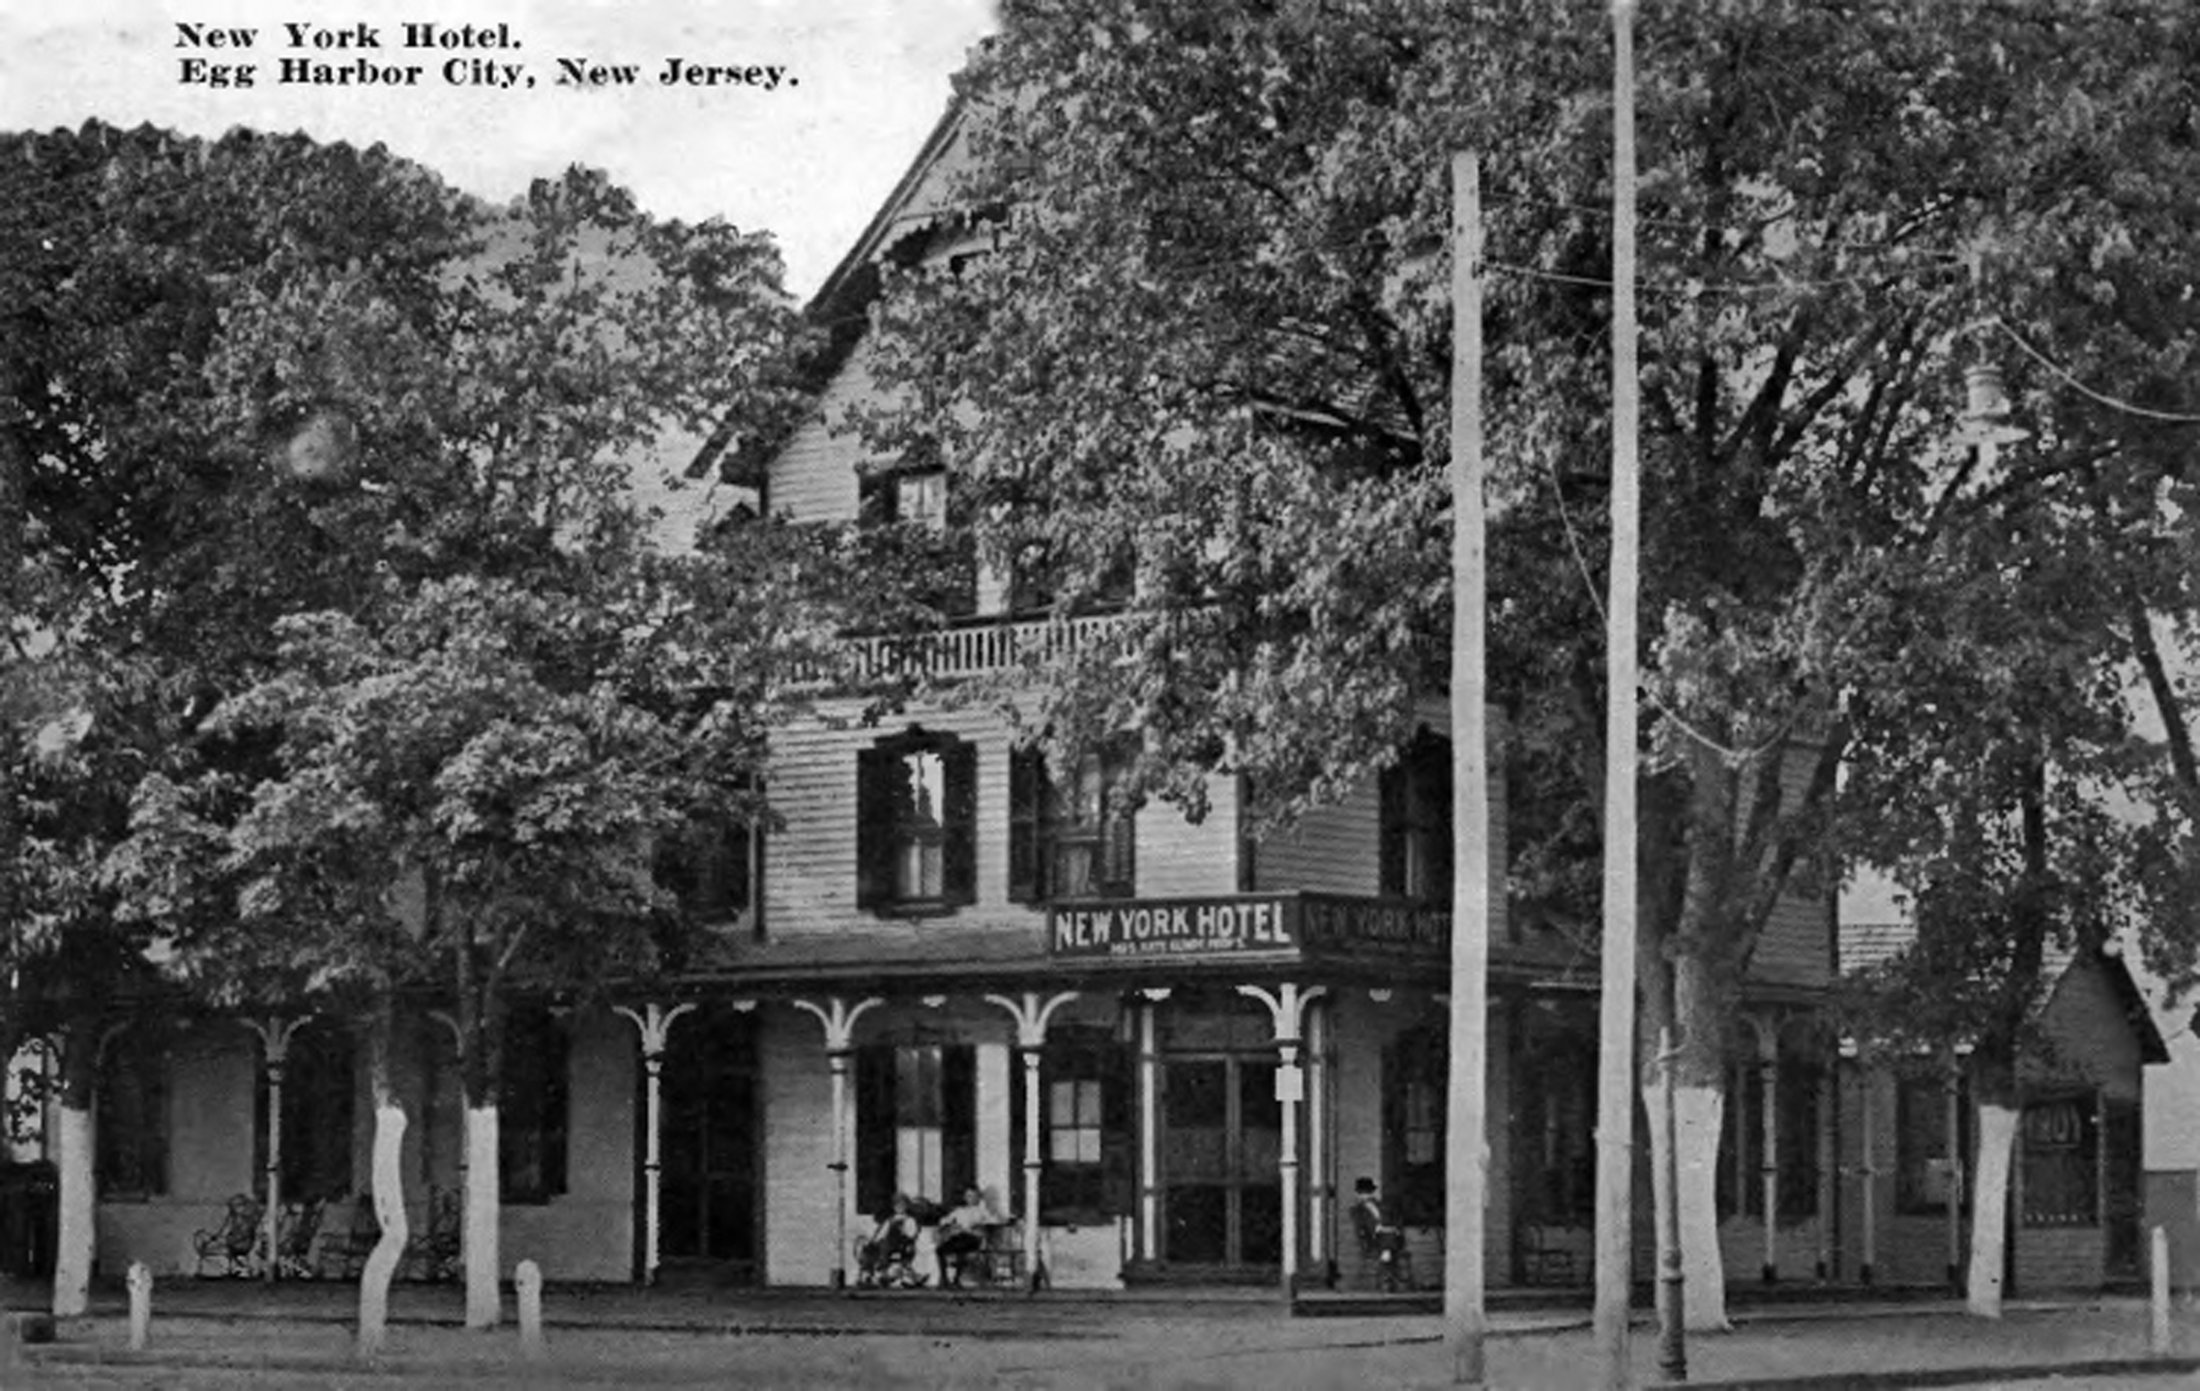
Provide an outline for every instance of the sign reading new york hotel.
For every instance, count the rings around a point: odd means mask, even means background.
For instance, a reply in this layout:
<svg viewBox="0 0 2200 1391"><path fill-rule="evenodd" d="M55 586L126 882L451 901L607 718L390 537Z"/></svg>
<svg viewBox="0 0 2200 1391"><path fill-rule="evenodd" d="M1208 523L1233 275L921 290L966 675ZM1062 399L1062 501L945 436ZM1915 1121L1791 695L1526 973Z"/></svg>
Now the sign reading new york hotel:
<svg viewBox="0 0 2200 1391"><path fill-rule="evenodd" d="M1450 912L1403 901L1295 893L1188 899L1144 899L1065 904L1050 909L1048 935L1050 956L1078 962L1152 963L1251 958L1288 961L1324 956L1442 959L1449 950Z"/></svg>

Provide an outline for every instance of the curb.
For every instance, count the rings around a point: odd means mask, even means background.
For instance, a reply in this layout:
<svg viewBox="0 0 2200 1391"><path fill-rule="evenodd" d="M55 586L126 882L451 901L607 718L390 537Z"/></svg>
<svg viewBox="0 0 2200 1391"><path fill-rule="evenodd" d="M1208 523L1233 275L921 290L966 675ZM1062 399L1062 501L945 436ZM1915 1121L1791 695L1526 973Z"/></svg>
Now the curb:
<svg viewBox="0 0 2200 1391"><path fill-rule="evenodd" d="M2150 1356L1930 1369L1818 1374L1805 1376L1648 1383L1648 1388L1695 1391L1904 1391L1908 1388L1929 1388L2076 1377L2126 1377L2153 1374L2179 1374L2200 1371L2200 1356Z"/></svg>

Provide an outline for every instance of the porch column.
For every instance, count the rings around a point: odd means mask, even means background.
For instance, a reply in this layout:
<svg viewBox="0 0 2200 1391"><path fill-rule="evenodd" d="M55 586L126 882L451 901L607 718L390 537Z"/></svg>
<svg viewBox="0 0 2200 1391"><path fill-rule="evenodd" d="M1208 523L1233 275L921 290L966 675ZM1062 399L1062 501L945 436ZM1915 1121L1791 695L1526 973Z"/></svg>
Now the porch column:
<svg viewBox="0 0 2200 1391"><path fill-rule="evenodd" d="M1772 1020L1760 1020L1758 1028L1762 1123L1761 1179L1763 1210L1763 1235L1762 1278L1767 1285L1777 1281L1778 1239L1778 1093L1779 1071L1777 1026Z"/></svg>
<svg viewBox="0 0 2200 1391"><path fill-rule="evenodd" d="M1308 1167L1308 1259L1313 1269L1326 1279L1328 1272L1329 1198L1333 1182L1328 1141L1329 1110L1328 1099L1328 1008L1326 1004L1306 1012Z"/></svg>
<svg viewBox="0 0 2200 1391"><path fill-rule="evenodd" d="M1040 1179L1042 1164L1042 1120L1041 1057L1049 1020L1054 1010L1077 997L1077 992L1064 992L1048 997L1027 989L1019 998L990 994L983 998L1008 1012L1015 1024L1024 1077L1023 1244L1026 1276L1032 1290L1040 1287L1044 1274L1039 1248Z"/></svg>
<svg viewBox="0 0 2200 1391"><path fill-rule="evenodd" d="M653 1000L639 1012L626 1006L614 1006L615 1012L629 1020L638 1031L645 1076L644 1153L644 1253L640 1284L655 1285L660 1261L661 1209L661 1077L665 1050L672 1023L695 1008L693 1002L681 1002L668 1010Z"/></svg>
<svg viewBox="0 0 2200 1391"><path fill-rule="evenodd" d="M816 1017L822 1025L831 1074L831 1121L834 1157L828 1166L835 1176L836 1195L835 1212L836 1220L835 1243L830 1282L834 1289L846 1288L850 1220L848 1083L854 1026L862 1014L884 1002L880 997L867 997L852 1004L835 995L820 1003L798 998L790 1003Z"/></svg>
<svg viewBox="0 0 2200 1391"><path fill-rule="evenodd" d="M1304 1078L1299 1059L1306 1007L1326 992L1326 986L1300 987L1296 982L1284 982L1272 993L1258 985L1239 985L1238 993L1265 1003L1271 1012L1279 1056L1275 1087L1280 1110L1281 1283L1286 1299L1294 1292L1298 1268L1299 1190L1299 1106L1304 1094Z"/></svg>
<svg viewBox="0 0 2200 1391"><path fill-rule="evenodd" d="M1157 1029L1156 1012L1158 1003L1169 998L1170 987L1141 989L1137 1010L1139 1037L1138 1082L1140 1116L1140 1146L1138 1180L1139 1224L1139 1255L1146 1261L1156 1260L1158 1252L1158 1166L1157 1133L1159 1115Z"/></svg>
<svg viewBox="0 0 2200 1391"><path fill-rule="evenodd" d="M1860 1098L1859 1127L1861 1190L1860 1217L1860 1282L1868 1288L1875 1280L1877 1199L1876 1182L1876 1121L1877 1109L1873 1069L1860 1061L1857 1071Z"/></svg>
<svg viewBox="0 0 2200 1391"><path fill-rule="evenodd" d="M1818 1077L1817 1135L1818 1173L1818 1255L1816 1263L1816 1277L1821 1282L1831 1280L1835 1269L1837 1208L1838 1120L1839 1094L1835 1061L1826 1057Z"/></svg>
<svg viewBox="0 0 2200 1391"><path fill-rule="evenodd" d="M263 1234L265 1257L264 1277L271 1282L279 1279L281 1194L280 1186L283 1089L288 1049L296 1030L313 1016L303 1015L286 1019L275 1014L262 1019L249 1019L244 1022L262 1041L268 1103Z"/></svg>
<svg viewBox="0 0 2200 1391"><path fill-rule="evenodd" d="M1961 1211L1964 1184L1963 1153L1961 1143L1961 1075L1958 1062L1951 1056L1946 1060L1942 1081L1943 1091L1944 1150L1949 1168L1949 1180L1945 1187L1946 1274L1950 1289L1961 1289L1964 1281L1964 1252Z"/></svg>

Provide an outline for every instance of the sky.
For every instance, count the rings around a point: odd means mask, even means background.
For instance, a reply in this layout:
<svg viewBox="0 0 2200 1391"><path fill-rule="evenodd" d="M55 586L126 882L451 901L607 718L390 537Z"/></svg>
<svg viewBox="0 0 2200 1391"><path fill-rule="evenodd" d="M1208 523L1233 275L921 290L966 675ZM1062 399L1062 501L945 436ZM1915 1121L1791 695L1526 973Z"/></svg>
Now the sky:
<svg viewBox="0 0 2200 1391"><path fill-rule="evenodd" d="M476 0L462 8L417 0L68 0L0 9L0 131L75 126L94 118L129 127L146 122L192 135L216 136L235 126L388 147L470 192L501 202L574 162L605 169L655 215L694 220L715 217L776 235L788 264L788 288L806 297L847 250L909 164L947 102L950 76L993 25L992 0L623 0ZM443 38L503 40L517 46L406 47L406 24L435 24ZM361 65L386 80L338 85L282 80L284 60L311 65L301 75L339 77ZM678 82L659 80L676 58Z"/></svg>

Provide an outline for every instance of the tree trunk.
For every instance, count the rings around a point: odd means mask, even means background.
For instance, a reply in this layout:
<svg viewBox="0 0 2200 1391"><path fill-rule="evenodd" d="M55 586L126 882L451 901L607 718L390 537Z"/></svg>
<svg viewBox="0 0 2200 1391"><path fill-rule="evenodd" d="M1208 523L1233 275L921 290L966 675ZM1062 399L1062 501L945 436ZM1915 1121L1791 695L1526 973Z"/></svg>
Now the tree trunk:
<svg viewBox="0 0 2200 1391"><path fill-rule="evenodd" d="M471 1329L495 1328L501 1317L499 1227L500 1203L499 1144L499 1108L493 1100L487 1105L468 1104L465 1113L465 1147L466 1155L463 1253L466 1288L466 1325Z"/></svg>
<svg viewBox="0 0 2200 1391"><path fill-rule="evenodd" d="M402 1142L408 1119L393 1085L390 1056L394 1029L394 1003L387 997L377 1003L370 1025L369 1050L370 1085L375 1107L371 1176L372 1198L380 1236L361 1273L357 1354L364 1359L380 1354L386 1338L390 1288L410 1239L402 1179Z"/></svg>
<svg viewBox="0 0 2200 1391"><path fill-rule="evenodd" d="M89 1286L96 1249L95 1127L94 1110L101 1025L97 1019L78 1019L69 1026L63 1041L61 1096L56 1118L58 1134L58 1224L51 1308L55 1317L78 1317L88 1312Z"/></svg>
<svg viewBox="0 0 2200 1391"><path fill-rule="evenodd" d="M1719 1221L1716 1199L1716 1176L1724 1101L1723 1086L1677 1080L1674 1093L1678 1163L1677 1197L1688 1329L1719 1332L1728 1328L1723 1261L1719 1241Z"/></svg>
<svg viewBox="0 0 2200 1391"><path fill-rule="evenodd" d="M2003 1311L2004 1275L2007 1256L2007 1223L2018 1112L2013 1102L2004 1099L1990 1100L1982 1095L1978 1104L1978 1178L1974 1194L1967 1292L1967 1311L1978 1318L2000 1319Z"/></svg>

